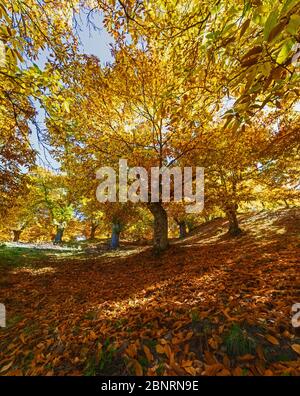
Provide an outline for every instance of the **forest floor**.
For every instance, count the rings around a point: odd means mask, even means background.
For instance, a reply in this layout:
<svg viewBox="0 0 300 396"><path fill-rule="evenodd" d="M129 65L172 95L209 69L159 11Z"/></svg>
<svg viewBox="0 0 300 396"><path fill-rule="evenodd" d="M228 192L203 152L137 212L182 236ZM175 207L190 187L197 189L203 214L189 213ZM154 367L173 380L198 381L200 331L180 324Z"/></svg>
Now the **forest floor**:
<svg viewBox="0 0 300 396"><path fill-rule="evenodd" d="M0 375L112 375L117 374L172 375L300 375L300 336L291 325L293 303L300 303L300 239L300 210L293 208L274 212L262 212L250 215L240 215L240 222L244 232L240 237L232 239L226 235L226 220L217 219L199 227L183 240L173 241L169 250L157 258L147 246L129 246L114 252L94 249L92 253L37 251L31 249L26 253L20 248L0 248L0 302L6 305L7 327L0 329Z"/></svg>

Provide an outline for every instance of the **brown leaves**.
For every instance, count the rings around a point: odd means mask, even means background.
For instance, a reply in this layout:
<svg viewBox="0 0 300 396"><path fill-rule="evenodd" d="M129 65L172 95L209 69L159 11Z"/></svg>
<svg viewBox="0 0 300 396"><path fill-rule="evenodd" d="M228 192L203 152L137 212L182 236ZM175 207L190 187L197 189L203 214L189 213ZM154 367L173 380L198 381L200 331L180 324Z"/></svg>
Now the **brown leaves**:
<svg viewBox="0 0 300 396"><path fill-rule="evenodd" d="M291 347L296 353L300 355L300 344L292 344Z"/></svg>
<svg viewBox="0 0 300 396"><path fill-rule="evenodd" d="M140 363L135 359L131 359L129 365L130 368L131 366L134 370L135 375L140 376L144 375L143 374L143 369Z"/></svg>
<svg viewBox="0 0 300 396"><path fill-rule="evenodd" d="M154 359L152 353L151 353L149 348L145 345L143 345L143 349L147 359L150 364L153 360Z"/></svg>
<svg viewBox="0 0 300 396"><path fill-rule="evenodd" d="M197 234L193 238L201 240L201 244L172 246L163 258L163 263L160 267L147 251L123 258L112 257L108 260L103 257L61 262L51 264L55 271L45 274L34 275L25 271L8 274L8 278L17 286L12 289L0 287L0 300L23 301L22 318L8 329L2 329L0 333L0 350L1 374L24 374L35 375L80 374L92 356L103 356L114 349L121 366L114 366L115 373L144 375L281 375L285 373L299 376L299 363L296 359L300 349L298 341L292 333L290 309L297 296L296 290L291 283L291 279L296 279L298 269L294 256L295 244L278 244L277 235L273 243L258 245L258 240L244 237L229 244L209 241L216 232L206 226L207 238ZM257 342L250 351L244 351L237 355L229 353L226 337L233 324L238 326ZM269 354L276 358L280 351L289 352L292 361L282 362L271 361ZM33 313L32 308L41 294L48 304L42 304ZM10 307L11 315L19 314L20 306L12 303ZM46 281L51 283L52 287L45 288ZM268 234L271 239L270 224ZM43 266L51 266L48 261Z"/></svg>
<svg viewBox="0 0 300 396"><path fill-rule="evenodd" d="M158 352L156 353L165 354L165 350L164 346L163 346L159 344L156 346L156 350Z"/></svg>
<svg viewBox="0 0 300 396"><path fill-rule="evenodd" d="M94 331L92 330L91 330L88 337L90 339L88 340L95 341L97 338L98 340L98 337Z"/></svg>
<svg viewBox="0 0 300 396"><path fill-rule="evenodd" d="M271 344L275 345L279 345L279 342L275 337L271 335L268 335L265 337Z"/></svg>
<svg viewBox="0 0 300 396"><path fill-rule="evenodd" d="M13 364L13 361L11 361L11 362L4 366L0 369L0 373L3 373L9 370Z"/></svg>

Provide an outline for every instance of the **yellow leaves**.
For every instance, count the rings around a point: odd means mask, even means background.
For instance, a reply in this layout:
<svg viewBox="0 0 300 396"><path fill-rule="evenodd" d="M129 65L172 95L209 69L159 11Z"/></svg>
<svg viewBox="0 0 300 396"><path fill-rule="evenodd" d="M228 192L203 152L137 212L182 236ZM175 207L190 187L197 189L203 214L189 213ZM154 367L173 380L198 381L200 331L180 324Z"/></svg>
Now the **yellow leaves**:
<svg viewBox="0 0 300 396"><path fill-rule="evenodd" d="M292 344L291 347L296 353L300 355L300 344Z"/></svg>
<svg viewBox="0 0 300 396"><path fill-rule="evenodd" d="M293 47L295 42L294 40L289 38L290 39L285 40L279 53L276 60L277 62L277 63L281 64L285 62L289 55L289 54Z"/></svg>
<svg viewBox="0 0 300 396"><path fill-rule="evenodd" d="M5 67L6 61L6 53L5 46L2 40L0 40L0 67Z"/></svg>
<svg viewBox="0 0 300 396"><path fill-rule="evenodd" d="M296 14L292 14L294 15L291 15L289 23L287 27L287 32L291 33L292 34L296 34L299 28L300 24L300 15Z"/></svg>
<svg viewBox="0 0 300 396"><path fill-rule="evenodd" d="M5 4L5 3L1 1L0 4L0 18L4 17L7 23L8 21L9 25L11 22L11 20L6 9Z"/></svg>
<svg viewBox="0 0 300 396"><path fill-rule="evenodd" d="M266 338L271 344L275 345L279 345L279 341L273 336L271 335L267 335Z"/></svg>
<svg viewBox="0 0 300 396"><path fill-rule="evenodd" d="M277 21L278 15L278 11L279 10L275 9L269 15L266 21L264 28L264 39L267 41L269 39L270 33L275 26Z"/></svg>

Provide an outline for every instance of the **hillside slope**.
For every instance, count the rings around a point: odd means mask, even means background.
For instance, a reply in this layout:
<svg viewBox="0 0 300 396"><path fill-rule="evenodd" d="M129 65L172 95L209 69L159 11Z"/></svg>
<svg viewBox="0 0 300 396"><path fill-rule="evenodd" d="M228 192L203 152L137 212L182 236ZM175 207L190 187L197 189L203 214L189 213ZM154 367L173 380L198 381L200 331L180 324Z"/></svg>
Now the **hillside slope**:
<svg viewBox="0 0 300 396"><path fill-rule="evenodd" d="M182 241L174 241L167 252L156 259L148 247L139 247L89 256L83 255L62 258L52 257L19 267L0 266L0 301L6 304L9 327L0 330L0 375L39 374L91 375L114 374L245 375L300 375L300 338L291 324L293 304L300 303L300 239L300 210L294 208L275 212L263 212L251 215L240 215L241 226L245 232L238 238L232 239L226 235L226 222L220 218L200 227Z"/></svg>

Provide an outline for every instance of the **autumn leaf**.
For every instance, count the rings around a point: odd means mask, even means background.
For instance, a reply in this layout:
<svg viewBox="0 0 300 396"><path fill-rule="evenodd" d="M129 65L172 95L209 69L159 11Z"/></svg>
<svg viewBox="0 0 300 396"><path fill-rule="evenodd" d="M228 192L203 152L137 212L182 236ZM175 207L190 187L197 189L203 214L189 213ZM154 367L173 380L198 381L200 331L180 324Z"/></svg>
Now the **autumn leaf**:
<svg viewBox="0 0 300 396"><path fill-rule="evenodd" d="M158 345L157 343L156 348L157 353L161 354L165 354L166 352L164 346L163 346L159 344Z"/></svg>
<svg viewBox="0 0 300 396"><path fill-rule="evenodd" d="M291 347L296 353L300 355L300 344L292 344Z"/></svg>
<svg viewBox="0 0 300 396"><path fill-rule="evenodd" d="M13 364L13 361L11 361L11 362L1 368L0 371L1 373L6 371L10 369Z"/></svg>
<svg viewBox="0 0 300 396"><path fill-rule="evenodd" d="M143 374L143 369L141 365L136 359L132 359L132 363L134 367L135 371L135 374L138 376L142 376Z"/></svg>
<svg viewBox="0 0 300 396"><path fill-rule="evenodd" d="M89 339L92 341L96 340L97 338L98 340L98 337L94 331L92 331L94 330L90 331L89 335Z"/></svg>
<svg viewBox="0 0 300 396"><path fill-rule="evenodd" d="M279 345L279 341L273 336L271 335L267 335L266 338L271 344L275 345Z"/></svg>
<svg viewBox="0 0 300 396"><path fill-rule="evenodd" d="M197 375L197 373L196 369L191 366L184 366L184 370L191 375Z"/></svg>
<svg viewBox="0 0 300 396"><path fill-rule="evenodd" d="M151 353L149 348L145 345L143 345L143 349L148 361L148 362L152 362L153 361L153 357L152 353Z"/></svg>

